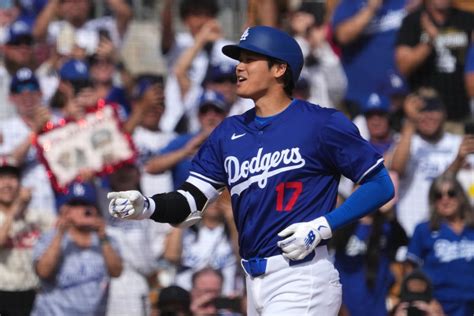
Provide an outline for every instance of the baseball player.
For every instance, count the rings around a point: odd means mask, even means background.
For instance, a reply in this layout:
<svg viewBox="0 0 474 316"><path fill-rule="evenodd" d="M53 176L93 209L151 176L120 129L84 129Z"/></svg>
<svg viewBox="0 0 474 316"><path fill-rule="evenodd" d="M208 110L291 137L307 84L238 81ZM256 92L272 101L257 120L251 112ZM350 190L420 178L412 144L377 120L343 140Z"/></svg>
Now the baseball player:
<svg viewBox="0 0 474 316"><path fill-rule="evenodd" d="M214 200L225 187L230 191L235 222L239 232L240 253L246 274L248 306L248 315L337 315L341 301L341 289L338 273L328 258L326 243L334 230L369 213L392 198L394 189L380 155L360 136L356 127L340 112L291 98L291 92L303 65L302 52L295 40L287 34L271 27L256 26L247 29L241 37L238 45L226 45L222 50L224 54L239 61L236 70L238 95L254 101L256 107L243 114L227 118L214 130L193 160L189 178L177 191L145 197L138 191L111 192L108 196L111 200L109 210L113 216L126 219L146 219L188 226L197 222L209 201ZM335 208L339 180L341 173L361 186L339 207Z"/></svg>

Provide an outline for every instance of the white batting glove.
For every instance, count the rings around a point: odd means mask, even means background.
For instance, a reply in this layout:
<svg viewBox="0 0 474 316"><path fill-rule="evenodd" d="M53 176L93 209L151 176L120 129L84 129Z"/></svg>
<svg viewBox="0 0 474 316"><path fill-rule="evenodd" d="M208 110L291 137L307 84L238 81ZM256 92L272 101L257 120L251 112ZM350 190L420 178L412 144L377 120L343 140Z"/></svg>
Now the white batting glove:
<svg viewBox="0 0 474 316"><path fill-rule="evenodd" d="M138 191L134 190L129 191L109 192L106 197L111 200L109 206L109 213L113 216L118 218L127 219L133 219L138 220L150 218L153 213L155 209L154 201L144 196Z"/></svg>
<svg viewBox="0 0 474 316"><path fill-rule="evenodd" d="M279 237L287 237L287 238L278 242L277 245L283 250L283 256L291 260L302 260L314 250L316 246L320 243L322 239L329 239L332 235L331 229L325 217L321 216L314 220L309 222L296 223L289 226L278 234Z"/></svg>

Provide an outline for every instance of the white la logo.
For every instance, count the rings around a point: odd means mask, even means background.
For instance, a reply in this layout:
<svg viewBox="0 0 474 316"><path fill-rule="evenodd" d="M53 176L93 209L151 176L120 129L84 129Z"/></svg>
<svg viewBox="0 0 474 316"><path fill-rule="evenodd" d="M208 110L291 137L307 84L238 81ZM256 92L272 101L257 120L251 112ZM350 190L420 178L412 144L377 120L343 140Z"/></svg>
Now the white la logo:
<svg viewBox="0 0 474 316"><path fill-rule="evenodd" d="M240 39L240 41L242 41L246 40L247 36L248 38L249 32L249 28L247 28L241 36Z"/></svg>

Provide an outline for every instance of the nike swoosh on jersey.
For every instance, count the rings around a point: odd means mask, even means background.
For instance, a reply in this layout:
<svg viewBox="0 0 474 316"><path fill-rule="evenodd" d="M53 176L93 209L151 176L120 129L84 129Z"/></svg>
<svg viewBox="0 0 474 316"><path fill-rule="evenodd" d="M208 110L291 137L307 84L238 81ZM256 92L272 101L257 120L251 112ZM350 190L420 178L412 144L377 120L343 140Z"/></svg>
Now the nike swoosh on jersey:
<svg viewBox="0 0 474 316"><path fill-rule="evenodd" d="M247 134L245 133L236 135L234 132L232 136L231 135L231 140L235 140L239 138L244 136L245 135Z"/></svg>

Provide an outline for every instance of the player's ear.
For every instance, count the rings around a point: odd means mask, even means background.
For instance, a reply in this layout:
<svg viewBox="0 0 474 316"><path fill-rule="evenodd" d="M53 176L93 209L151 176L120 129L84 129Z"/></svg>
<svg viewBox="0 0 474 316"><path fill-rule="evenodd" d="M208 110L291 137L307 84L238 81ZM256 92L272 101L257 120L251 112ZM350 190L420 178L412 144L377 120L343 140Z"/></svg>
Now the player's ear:
<svg viewBox="0 0 474 316"><path fill-rule="evenodd" d="M275 63L272 67L273 74L276 79L280 79L283 78L284 75L288 67L289 66L285 63Z"/></svg>

